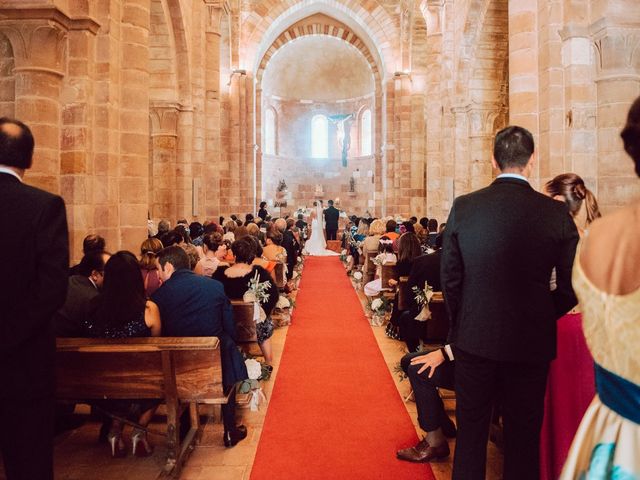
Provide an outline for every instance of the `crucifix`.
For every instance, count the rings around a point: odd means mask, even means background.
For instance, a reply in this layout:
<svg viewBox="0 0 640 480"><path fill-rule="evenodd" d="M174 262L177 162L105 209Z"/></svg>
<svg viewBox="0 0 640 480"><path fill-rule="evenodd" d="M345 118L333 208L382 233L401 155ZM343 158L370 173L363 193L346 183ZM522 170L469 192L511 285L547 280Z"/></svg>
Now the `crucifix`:
<svg viewBox="0 0 640 480"><path fill-rule="evenodd" d="M340 115L333 115L328 117L332 123L337 126L337 139L341 149L342 166L347 167L347 158L350 147L351 139L350 132L354 117L354 114L342 114Z"/></svg>

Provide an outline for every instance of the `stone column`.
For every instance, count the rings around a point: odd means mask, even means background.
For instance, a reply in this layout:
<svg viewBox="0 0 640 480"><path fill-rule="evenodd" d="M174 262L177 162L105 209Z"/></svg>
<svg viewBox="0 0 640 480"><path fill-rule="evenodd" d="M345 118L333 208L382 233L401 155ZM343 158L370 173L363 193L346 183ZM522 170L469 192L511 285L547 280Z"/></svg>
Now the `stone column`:
<svg viewBox="0 0 640 480"><path fill-rule="evenodd" d="M220 23L223 10L220 0L204 0L206 11L205 34L206 47L205 64L205 108L206 126L204 179L205 203L204 214L207 219L211 219L219 215L221 211L220 204L220 170L219 165L221 157L221 143L220 130L221 126L220 79L220 54L221 38Z"/></svg>
<svg viewBox="0 0 640 480"><path fill-rule="evenodd" d="M602 210L606 212L627 204L640 193L640 189L631 161L624 152L619 134L625 122L628 109L632 101L640 95L640 25L621 27L619 22L615 22L605 17L590 26L591 35L596 49L597 82L598 176L597 194Z"/></svg>
<svg viewBox="0 0 640 480"><path fill-rule="evenodd" d="M150 210L151 217L155 220L168 219L173 223L178 218L177 203L177 193L178 187L176 179L177 163L178 121L180 114L180 107L177 103L165 102L153 102L150 107L151 142L149 182Z"/></svg>
<svg viewBox="0 0 640 480"><path fill-rule="evenodd" d="M427 44L428 48L427 59L429 67L425 78L426 98L425 114L426 142L426 196L425 215L430 216L435 215L440 219L443 213L441 209L437 210L433 207L443 204L444 198L442 190L444 185L443 180L442 131L443 109L443 97L441 93L442 71L443 67L441 65L443 49L443 30L444 0L427 0L423 10L423 14L427 27Z"/></svg>
<svg viewBox="0 0 640 480"><path fill-rule="evenodd" d="M595 190L598 176L596 117L597 110L596 101L596 85L594 79L593 46L586 26L572 24L565 27L559 31L562 41L562 62L564 78L564 161L562 166L555 165L551 177L556 174L567 172L575 172L583 178L589 187Z"/></svg>
<svg viewBox="0 0 640 480"><path fill-rule="evenodd" d="M491 163L495 121L501 112L500 107L493 105L472 105L468 111L469 135L469 152L470 162L468 176L470 179L470 190L473 191L485 187L491 183L493 179L493 171Z"/></svg>
<svg viewBox="0 0 640 480"><path fill-rule="evenodd" d="M141 240L147 236L146 222L149 206L148 178L149 174L149 121L148 117L149 105L149 46L148 41L150 17L150 0L124 0L122 5L121 52L121 68L120 72L121 84L120 133L120 160L118 185L119 193L120 248L137 251Z"/></svg>
<svg viewBox="0 0 640 480"><path fill-rule="evenodd" d="M469 192L470 188L469 173L470 169L469 160L469 105L458 105L451 108L451 112L453 115L455 136L454 145L453 185L452 197L454 198Z"/></svg>
<svg viewBox="0 0 640 480"><path fill-rule="evenodd" d="M509 22L509 124L523 126L531 131L537 141L539 137L539 102L538 41L537 20L538 14L537 1L525 0L508 0Z"/></svg>
<svg viewBox="0 0 640 480"><path fill-rule="evenodd" d="M61 194L60 175L60 121L61 111L60 96L65 68L68 26L59 21L53 20L53 10L50 18L24 19L3 19L0 23L0 30L10 41L13 49L15 65L15 116L29 126L34 136L36 146L33 165L25 177L28 183L55 193ZM70 212L70 223L73 222L73 212Z"/></svg>

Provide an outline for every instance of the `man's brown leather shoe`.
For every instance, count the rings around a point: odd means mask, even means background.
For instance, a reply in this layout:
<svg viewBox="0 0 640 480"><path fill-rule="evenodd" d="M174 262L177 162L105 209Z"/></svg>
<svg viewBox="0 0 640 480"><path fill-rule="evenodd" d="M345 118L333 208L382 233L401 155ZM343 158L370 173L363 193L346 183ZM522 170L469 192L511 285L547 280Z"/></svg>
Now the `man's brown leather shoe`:
<svg viewBox="0 0 640 480"><path fill-rule="evenodd" d="M399 459L417 463L426 463L432 461L439 461L449 456L450 450L447 442L442 445L437 447L431 447L424 437L416 446L397 451L397 458Z"/></svg>

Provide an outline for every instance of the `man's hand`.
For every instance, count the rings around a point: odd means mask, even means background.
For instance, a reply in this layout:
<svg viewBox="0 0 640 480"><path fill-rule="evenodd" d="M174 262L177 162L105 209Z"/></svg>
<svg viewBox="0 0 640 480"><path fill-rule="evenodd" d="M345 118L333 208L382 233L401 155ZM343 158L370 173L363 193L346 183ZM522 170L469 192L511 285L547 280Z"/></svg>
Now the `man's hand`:
<svg viewBox="0 0 640 480"><path fill-rule="evenodd" d="M417 365L422 364L422 367L418 370L418 374L420 374L426 370L427 368L431 367L428 377L431 378L435 371L435 369L445 361L444 355L440 349L434 351L427 354L415 357L411 361L411 365Z"/></svg>

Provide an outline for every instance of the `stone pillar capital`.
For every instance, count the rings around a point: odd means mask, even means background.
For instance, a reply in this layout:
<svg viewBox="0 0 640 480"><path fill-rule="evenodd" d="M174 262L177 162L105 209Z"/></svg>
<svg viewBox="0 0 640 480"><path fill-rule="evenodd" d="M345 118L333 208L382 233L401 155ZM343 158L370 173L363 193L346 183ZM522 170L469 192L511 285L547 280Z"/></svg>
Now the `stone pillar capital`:
<svg viewBox="0 0 640 480"><path fill-rule="evenodd" d="M640 24L635 24L613 23L611 19L604 17L590 25L589 29L596 52L596 64L598 72L598 81L604 81L614 78L628 77L640 79Z"/></svg>
<svg viewBox="0 0 640 480"><path fill-rule="evenodd" d="M0 7L0 32L8 38L12 46L15 59L16 72L25 71L39 71L51 73L60 76L64 76L64 59L66 51L67 33L71 30L86 30L95 35L100 27L96 21L89 17L82 17L72 18L55 6L48 5L26 7Z"/></svg>
<svg viewBox="0 0 640 480"><path fill-rule="evenodd" d="M178 133L178 123L180 112L186 109L180 104L176 102L160 102L156 101L149 104L149 113L151 121L151 136L172 136L177 137Z"/></svg>
<svg viewBox="0 0 640 480"><path fill-rule="evenodd" d="M469 130L470 138L485 137L491 137L494 133L494 127L496 118L502 113L502 106L493 104L488 105L471 105L468 111Z"/></svg>
<svg viewBox="0 0 640 480"><path fill-rule="evenodd" d="M220 24L223 12L230 13L230 7L228 1L224 0L203 0L207 12L206 19L206 33L210 33L220 35Z"/></svg>

